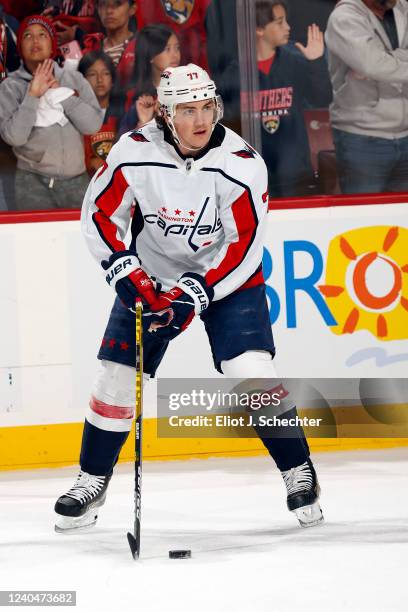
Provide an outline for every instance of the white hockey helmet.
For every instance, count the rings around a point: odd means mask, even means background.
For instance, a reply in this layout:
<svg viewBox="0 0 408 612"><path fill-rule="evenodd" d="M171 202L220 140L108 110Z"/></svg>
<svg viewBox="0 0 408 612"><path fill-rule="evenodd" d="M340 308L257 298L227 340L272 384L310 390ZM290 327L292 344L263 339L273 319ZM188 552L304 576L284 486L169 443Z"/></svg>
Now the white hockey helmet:
<svg viewBox="0 0 408 612"><path fill-rule="evenodd" d="M176 113L176 108L178 104L214 99L215 101L215 109L213 127L222 119L223 113L223 106L221 98L216 92L216 87L214 81L210 79L208 73L200 67L191 63L184 66L166 68L161 77L157 92L161 112L166 118L175 140L180 143L174 125L173 120Z"/></svg>

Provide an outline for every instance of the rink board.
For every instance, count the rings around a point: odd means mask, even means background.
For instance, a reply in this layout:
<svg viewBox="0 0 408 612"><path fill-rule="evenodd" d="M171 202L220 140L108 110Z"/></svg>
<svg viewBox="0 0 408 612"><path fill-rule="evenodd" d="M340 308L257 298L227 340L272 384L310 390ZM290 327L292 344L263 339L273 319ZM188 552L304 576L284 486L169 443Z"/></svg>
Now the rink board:
<svg viewBox="0 0 408 612"><path fill-rule="evenodd" d="M281 377L405 377L408 363L408 222L407 205L399 198L379 205L359 198L357 203L364 205L312 208L303 201L302 208L272 210L270 214L264 261L264 266L271 320L277 347L276 367ZM3 266L0 290L0 465L12 467L57 465L76 462L82 420L97 365L95 355L106 325L106 318L113 300L112 293L86 249L74 211L63 221L54 221L41 214L42 222L35 222L33 217L19 217L20 223L10 223L5 215L0 217L0 258L8 266ZM155 384L146 390L146 458L184 457L263 452L257 441L216 440L209 442L181 440L157 443L155 436ZM158 374L164 377L215 377L206 335L199 322L195 320L190 329L172 343ZM354 448L369 445L369 439L362 441L312 440L313 448ZM395 300L377 309L375 297L391 295L399 278L401 287ZM379 255L371 267L363 260L374 250ZM372 308L362 308L360 296L373 298ZM123 455L124 460L131 458L131 447L127 446ZM373 440L372 445L387 443Z"/></svg>
<svg viewBox="0 0 408 612"><path fill-rule="evenodd" d="M42 467L57 467L76 464L78 460L81 442L83 423L59 424L0 428L0 470L41 468ZM175 460L197 458L206 458L214 456L229 457L264 455L268 453L258 438L157 438L157 419L150 418L143 421L143 458L149 460ZM384 437L384 431L379 429L379 437L371 438L366 437L316 438L308 438L311 451L337 451L363 449L375 449L408 446L408 438ZM133 461L134 455L134 429L131 433L121 452L119 462Z"/></svg>

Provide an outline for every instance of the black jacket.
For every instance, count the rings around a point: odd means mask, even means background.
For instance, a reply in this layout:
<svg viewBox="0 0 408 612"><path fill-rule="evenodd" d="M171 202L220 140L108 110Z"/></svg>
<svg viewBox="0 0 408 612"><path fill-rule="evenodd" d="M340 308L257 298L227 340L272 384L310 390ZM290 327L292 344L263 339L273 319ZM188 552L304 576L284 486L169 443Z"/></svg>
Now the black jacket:
<svg viewBox="0 0 408 612"><path fill-rule="evenodd" d="M332 96L327 64L324 57L313 61L308 60L293 46L288 45L277 49L275 58L268 75L259 70L259 104L262 138L262 154L268 167L271 195L280 196L296 195L295 183L303 183L312 179L312 170L308 138L304 118L304 109L309 108L325 108L330 104Z"/></svg>

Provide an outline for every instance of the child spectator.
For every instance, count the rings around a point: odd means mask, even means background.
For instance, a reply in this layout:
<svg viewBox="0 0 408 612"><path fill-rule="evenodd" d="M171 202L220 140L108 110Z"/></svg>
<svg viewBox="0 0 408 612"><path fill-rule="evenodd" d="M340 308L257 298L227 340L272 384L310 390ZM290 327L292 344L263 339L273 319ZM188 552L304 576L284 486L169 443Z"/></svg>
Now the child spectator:
<svg viewBox="0 0 408 612"><path fill-rule="evenodd" d="M154 117L156 106L156 89L160 81L162 72L168 67L176 67L180 65L181 56L179 40L172 30L164 25L158 24L147 26L139 31L136 38L134 70L130 82L131 88L128 93L125 108L127 112L120 125L120 134L139 127L150 121Z"/></svg>
<svg viewBox="0 0 408 612"><path fill-rule="evenodd" d="M104 30L103 32L88 35L84 37L83 42L84 54L93 50L102 50L110 56L116 68L119 82L122 87L126 85L130 76L135 57L135 37L130 24L135 12L135 5L134 0L96 0L98 14Z"/></svg>
<svg viewBox="0 0 408 612"><path fill-rule="evenodd" d="M301 53L290 51L285 47L289 41L290 27L287 21L287 11L283 0L257 0L256 5L256 22L257 54L259 73L259 110L262 128L262 153L268 167L270 195L276 197L289 197L307 195L313 182L313 172L306 128L303 114L306 106L328 106L331 100L330 82L324 54L324 45L323 34L315 24L309 26L307 46L296 42L296 47Z"/></svg>
<svg viewBox="0 0 408 612"><path fill-rule="evenodd" d="M94 51L86 54L81 60L78 66L78 70L87 80L90 84L95 94L104 115L103 123L99 131L92 135L86 135L84 138L85 160L87 171L91 177L103 164L111 148L116 136L118 119L117 115L118 111L112 95L112 89L114 85L116 76L115 69L112 59L108 55L101 51Z"/></svg>
<svg viewBox="0 0 408 612"><path fill-rule="evenodd" d="M8 76L0 86L0 134L4 141L11 145L18 161L15 182L16 207L20 210L59 208L72 208L81 206L88 180L83 157L80 153L83 149L82 134L92 134L98 130L102 122L102 112L90 85L80 73L70 70L62 70L53 60L57 51L56 31L51 21L42 15L33 15L22 22L18 31L17 46L23 62L19 69Z"/></svg>

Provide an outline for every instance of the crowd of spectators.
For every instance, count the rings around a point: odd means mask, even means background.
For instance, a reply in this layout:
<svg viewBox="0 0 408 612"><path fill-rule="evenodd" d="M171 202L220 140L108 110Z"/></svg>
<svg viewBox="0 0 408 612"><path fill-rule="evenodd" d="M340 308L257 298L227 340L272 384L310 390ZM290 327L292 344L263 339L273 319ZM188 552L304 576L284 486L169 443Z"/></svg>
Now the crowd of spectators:
<svg viewBox="0 0 408 612"><path fill-rule="evenodd" d="M224 123L239 129L239 113L253 96L253 120L260 125L262 154L268 166L271 197L308 196L321 193L330 186L331 192L362 193L408 190L408 0L255 0L255 30L253 34L256 47L259 87L258 92L241 92L238 56L237 0L19 0L0 0L0 210L79 208L89 180L105 160L114 142L125 132L138 128L154 118L157 112L156 88L164 68L194 61L209 71L215 80L225 104ZM324 181L326 173L332 174L331 181Z"/></svg>

